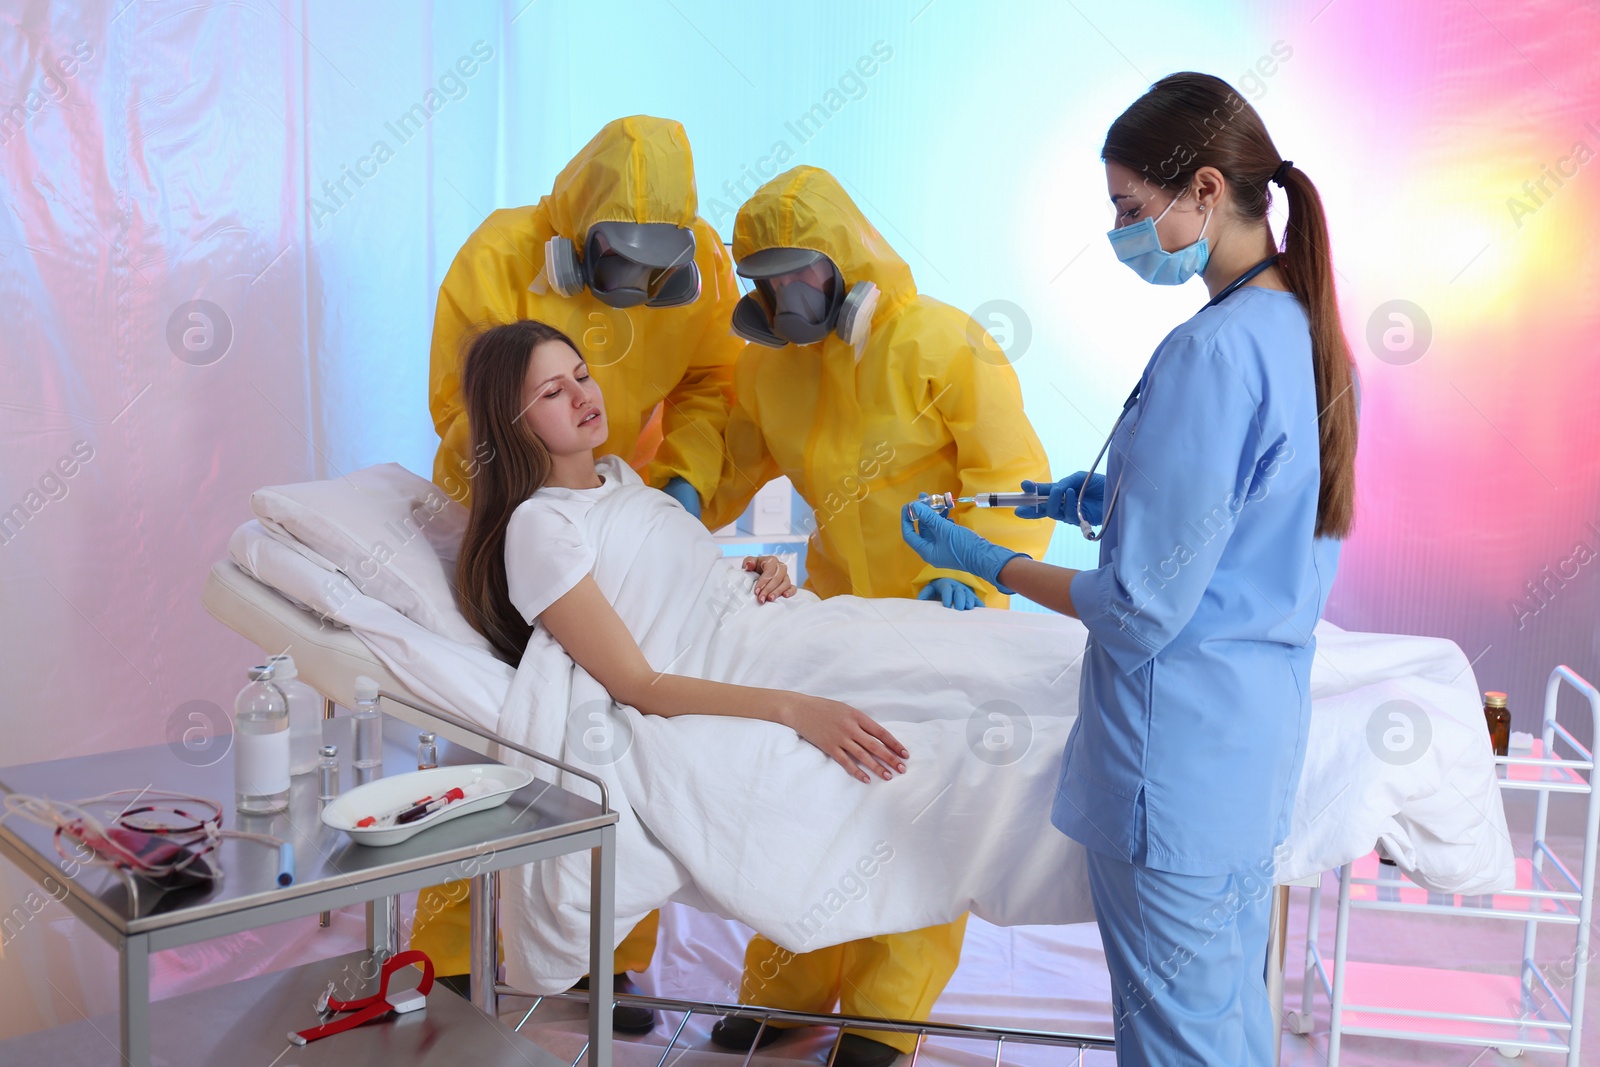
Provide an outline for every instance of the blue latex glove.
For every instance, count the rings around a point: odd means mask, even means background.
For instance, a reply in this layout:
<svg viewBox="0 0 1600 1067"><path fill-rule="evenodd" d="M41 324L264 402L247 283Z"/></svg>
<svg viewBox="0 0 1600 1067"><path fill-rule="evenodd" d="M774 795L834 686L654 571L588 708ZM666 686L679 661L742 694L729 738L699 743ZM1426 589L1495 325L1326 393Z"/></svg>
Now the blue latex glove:
<svg viewBox="0 0 1600 1067"><path fill-rule="evenodd" d="M1105 476L1097 473L1091 477L1085 472L1077 472L1055 483L1037 483L1027 480L1021 482L1022 492L1048 493L1049 499L1045 505L1017 507L1014 514L1026 518L1050 518L1077 526L1079 521L1077 513L1078 497L1082 495L1084 516L1092 525L1100 525L1103 520Z"/></svg>
<svg viewBox="0 0 1600 1067"><path fill-rule="evenodd" d="M918 594L917 600L940 600L945 607L963 611L984 606L974 590L967 585L954 579L943 577L939 577L931 580Z"/></svg>
<svg viewBox="0 0 1600 1067"><path fill-rule="evenodd" d="M699 520L702 513L699 495L692 485L682 478L675 476L663 487L663 491L678 501L693 516Z"/></svg>
<svg viewBox="0 0 1600 1067"><path fill-rule="evenodd" d="M925 503L917 501L906 505L902 512L902 535L907 544L927 563L938 569L965 571L989 582L1009 595L1012 591L1002 586L998 580L999 571L1013 558L1027 555L990 542L973 532L940 515Z"/></svg>

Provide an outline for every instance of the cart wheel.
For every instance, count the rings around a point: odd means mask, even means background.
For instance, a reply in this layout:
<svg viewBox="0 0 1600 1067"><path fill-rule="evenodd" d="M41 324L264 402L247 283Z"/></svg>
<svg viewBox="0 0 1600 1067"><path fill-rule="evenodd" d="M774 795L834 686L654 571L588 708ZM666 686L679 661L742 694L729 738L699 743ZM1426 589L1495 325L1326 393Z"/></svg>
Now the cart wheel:
<svg viewBox="0 0 1600 1067"><path fill-rule="evenodd" d="M1524 1049L1520 1047L1497 1046L1497 1053L1509 1059L1513 1059L1520 1058L1524 1051Z"/></svg>
<svg viewBox="0 0 1600 1067"><path fill-rule="evenodd" d="M1312 1029L1312 1020L1308 1013L1291 1011L1285 1013L1285 1023L1288 1030L1297 1035L1308 1035Z"/></svg>

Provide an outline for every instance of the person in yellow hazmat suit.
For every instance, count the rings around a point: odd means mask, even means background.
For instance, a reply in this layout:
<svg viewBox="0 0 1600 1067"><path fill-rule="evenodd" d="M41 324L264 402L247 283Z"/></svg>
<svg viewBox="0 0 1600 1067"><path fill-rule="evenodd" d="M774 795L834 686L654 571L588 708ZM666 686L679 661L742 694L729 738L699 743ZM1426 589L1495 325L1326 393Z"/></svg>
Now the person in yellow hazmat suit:
<svg viewBox="0 0 1600 1067"><path fill-rule="evenodd" d="M535 205L494 211L459 250L439 291L430 357L430 410L441 441L434 463L434 481L457 501L467 501L473 469L492 458L473 456L459 384L464 345L483 326L536 318L563 330L577 345L606 401L611 433L597 452L621 455L654 487L665 489L697 517L720 477L722 436L729 411L732 367L744 345L727 327L738 292L721 238L699 215L691 154L684 128L675 121L634 115L610 122L559 172L552 193ZM645 430L659 406L660 442Z"/></svg>
<svg viewBox="0 0 1600 1067"><path fill-rule="evenodd" d="M473 471L495 457L472 455L460 379L462 356L478 329L523 319L538 319L562 329L576 343L605 399L611 433L598 451L626 458L649 485L662 488L698 517L720 476L733 366L745 344L728 330L738 290L723 242L712 226L699 216L690 145L679 122L643 115L611 121L558 173L551 193L532 206L495 210L457 253L440 289L431 345L430 410L441 441L434 463L434 480L451 498L467 503ZM464 882L422 891L410 944L429 953L441 975L468 971L468 913ZM659 916L653 912L616 949L615 991L636 992L625 972L643 970L653 957ZM645 1033L655 1024L652 1011L618 1005L613 1024L621 1032Z"/></svg>
<svg viewBox="0 0 1600 1067"><path fill-rule="evenodd" d="M820 596L907 597L939 600L950 608L1006 607L1008 596L969 574L931 568L901 538L901 508L922 493L1013 491L1022 480L1048 478L1047 455L1025 415L1017 376L996 343L969 315L918 292L911 271L827 171L802 165L769 181L737 212L732 243L737 270L756 284L734 309L734 331L752 343L738 362L721 482L703 517L713 529L739 515L759 487L783 473L814 511L815 528L808 541L806 586ZM845 1013L924 1020L958 963L966 916L954 923L794 954L757 935L747 949L740 1001L811 1012L829 1012L837 1000ZM1006 510L960 507L950 517L992 541L1043 559L1051 532ZM876 1067L913 1048L915 1034L845 1034L837 1055L842 1067ZM757 1021L728 1017L713 1027L712 1039L726 1048L748 1049L756 1039ZM763 1045L781 1033L770 1026L760 1036Z"/></svg>

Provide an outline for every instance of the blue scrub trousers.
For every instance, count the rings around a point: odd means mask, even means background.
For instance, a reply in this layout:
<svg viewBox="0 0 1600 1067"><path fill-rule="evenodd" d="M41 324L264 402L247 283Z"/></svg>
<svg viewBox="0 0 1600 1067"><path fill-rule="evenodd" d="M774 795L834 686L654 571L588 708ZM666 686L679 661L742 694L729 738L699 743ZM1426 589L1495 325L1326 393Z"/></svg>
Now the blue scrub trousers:
<svg viewBox="0 0 1600 1067"><path fill-rule="evenodd" d="M1118 1067L1272 1067L1274 1028L1265 982L1272 885L1255 873L1195 877L1158 871L1087 849L1091 890L1111 981Z"/></svg>

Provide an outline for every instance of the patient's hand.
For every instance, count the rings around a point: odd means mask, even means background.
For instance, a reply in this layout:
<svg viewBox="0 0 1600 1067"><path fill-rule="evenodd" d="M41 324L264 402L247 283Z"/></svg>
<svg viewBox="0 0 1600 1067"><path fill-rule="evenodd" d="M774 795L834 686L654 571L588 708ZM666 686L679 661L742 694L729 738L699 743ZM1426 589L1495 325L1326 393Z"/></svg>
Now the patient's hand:
<svg viewBox="0 0 1600 1067"><path fill-rule="evenodd" d="M909 752L887 729L860 711L842 702L793 693L791 703L783 709L781 720L863 782L871 782L870 772L888 781L892 776L891 770L903 773Z"/></svg>
<svg viewBox="0 0 1600 1067"><path fill-rule="evenodd" d="M782 597L792 597L796 591L796 587L789 577L787 567L775 556L745 557L743 566L745 571L757 571L760 576L754 586L754 593L759 603L763 603Z"/></svg>

